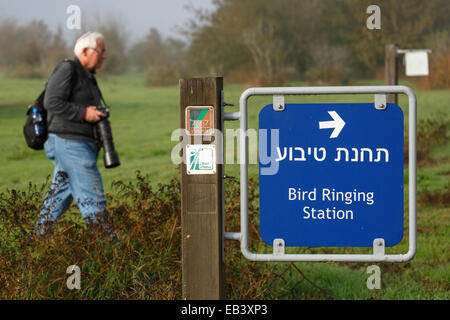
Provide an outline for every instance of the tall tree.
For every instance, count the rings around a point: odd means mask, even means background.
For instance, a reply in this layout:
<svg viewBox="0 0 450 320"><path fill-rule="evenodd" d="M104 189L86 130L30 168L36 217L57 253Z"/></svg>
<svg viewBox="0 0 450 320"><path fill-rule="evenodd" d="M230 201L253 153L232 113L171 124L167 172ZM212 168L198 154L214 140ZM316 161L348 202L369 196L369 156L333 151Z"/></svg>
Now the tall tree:
<svg viewBox="0 0 450 320"><path fill-rule="evenodd" d="M185 43L179 40L168 38L164 38L156 28L151 28L145 38L139 41L131 48L130 53L133 61L133 65L141 70L145 70L147 74L147 82L151 85L171 85L176 84L179 78L185 75L186 66L185 51Z"/></svg>
<svg viewBox="0 0 450 320"><path fill-rule="evenodd" d="M315 0L308 1L282 0L275 1L269 0L216 0L216 10L212 12L201 12L190 26L188 31L191 41L189 56L193 65L206 66L203 70L207 69L221 72L225 76L234 70L251 65L256 72L250 73L266 83L279 83L290 75L305 71L308 58L308 48L317 19L319 1Z"/></svg>

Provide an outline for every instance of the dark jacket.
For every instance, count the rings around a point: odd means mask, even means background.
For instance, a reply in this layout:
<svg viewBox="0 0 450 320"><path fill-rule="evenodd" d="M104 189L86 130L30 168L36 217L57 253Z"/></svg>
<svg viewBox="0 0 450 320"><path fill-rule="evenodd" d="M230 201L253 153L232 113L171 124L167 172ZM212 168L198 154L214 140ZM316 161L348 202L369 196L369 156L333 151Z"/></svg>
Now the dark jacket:
<svg viewBox="0 0 450 320"><path fill-rule="evenodd" d="M72 66L69 61L63 61L58 65L48 81L44 101L44 106L47 111L47 120L49 133L54 133L62 138L87 141L96 142L94 132L96 124L87 122L83 119L84 109L89 106L97 106L101 105L101 95L93 72L90 72L84 69L78 59L74 57Z"/></svg>

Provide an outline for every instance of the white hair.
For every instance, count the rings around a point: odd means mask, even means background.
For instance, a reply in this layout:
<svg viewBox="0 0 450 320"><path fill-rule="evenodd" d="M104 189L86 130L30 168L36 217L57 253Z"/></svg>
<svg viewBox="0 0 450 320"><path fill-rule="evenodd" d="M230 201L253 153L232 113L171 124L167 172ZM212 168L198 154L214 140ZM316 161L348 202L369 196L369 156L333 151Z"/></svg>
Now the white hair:
<svg viewBox="0 0 450 320"><path fill-rule="evenodd" d="M102 34L97 32L88 32L84 34L76 41L76 43L74 48L74 52L76 56L77 56L82 53L85 48L97 49L97 39L105 40Z"/></svg>

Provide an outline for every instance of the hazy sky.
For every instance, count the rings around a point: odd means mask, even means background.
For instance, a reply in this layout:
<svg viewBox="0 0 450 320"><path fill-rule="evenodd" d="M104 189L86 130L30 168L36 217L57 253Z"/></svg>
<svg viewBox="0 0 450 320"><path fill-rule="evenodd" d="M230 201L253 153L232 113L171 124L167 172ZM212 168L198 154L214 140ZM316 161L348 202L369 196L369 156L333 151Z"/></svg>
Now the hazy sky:
<svg viewBox="0 0 450 320"><path fill-rule="evenodd" d="M145 35L151 27L156 27L163 35L175 37L180 36L176 31L176 26L184 26L188 19L193 17L192 12L187 10L185 6L190 3L196 8L209 9L214 8L211 0L92 0L0 0L0 18L15 18L22 25L34 19L40 19L44 20L51 30L55 30L58 26L62 27L66 39L73 39L75 35L79 35L80 30L71 30L66 27L66 22L70 15L66 11L70 5L76 5L80 7L81 11L81 24L91 21L98 15L107 14L111 14L120 18L126 24L126 29L132 38L132 41Z"/></svg>

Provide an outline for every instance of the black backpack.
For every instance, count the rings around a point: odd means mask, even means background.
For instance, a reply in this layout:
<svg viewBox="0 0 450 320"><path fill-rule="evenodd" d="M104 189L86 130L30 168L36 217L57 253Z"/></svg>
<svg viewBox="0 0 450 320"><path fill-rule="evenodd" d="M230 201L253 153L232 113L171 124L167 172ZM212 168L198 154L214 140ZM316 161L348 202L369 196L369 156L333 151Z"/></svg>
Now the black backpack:
<svg viewBox="0 0 450 320"><path fill-rule="evenodd" d="M47 126L47 112L43 106L43 102L45 93L45 89L39 96L33 105L28 106L27 115L27 119L25 124L23 128L23 132L27 145L31 148L35 150L42 150L48 135ZM37 110L41 117L41 121L35 123L33 116L33 110L36 106ZM36 133L35 129L35 125L40 127L41 133Z"/></svg>
<svg viewBox="0 0 450 320"><path fill-rule="evenodd" d="M48 135L47 112L44 106L44 98L46 90L45 88L37 99L33 105L28 106L27 113L26 111L27 117L25 124L23 128L23 132L27 145L31 148L35 150L41 150L44 148L44 144L47 139ZM75 62L66 58L64 62L70 62L73 69L74 75L72 79L71 83L72 87L75 82L76 73L75 68ZM36 108L40 116L39 122L33 119L33 109ZM36 133L36 126L39 126L39 130ZM54 73L57 69L56 67Z"/></svg>

